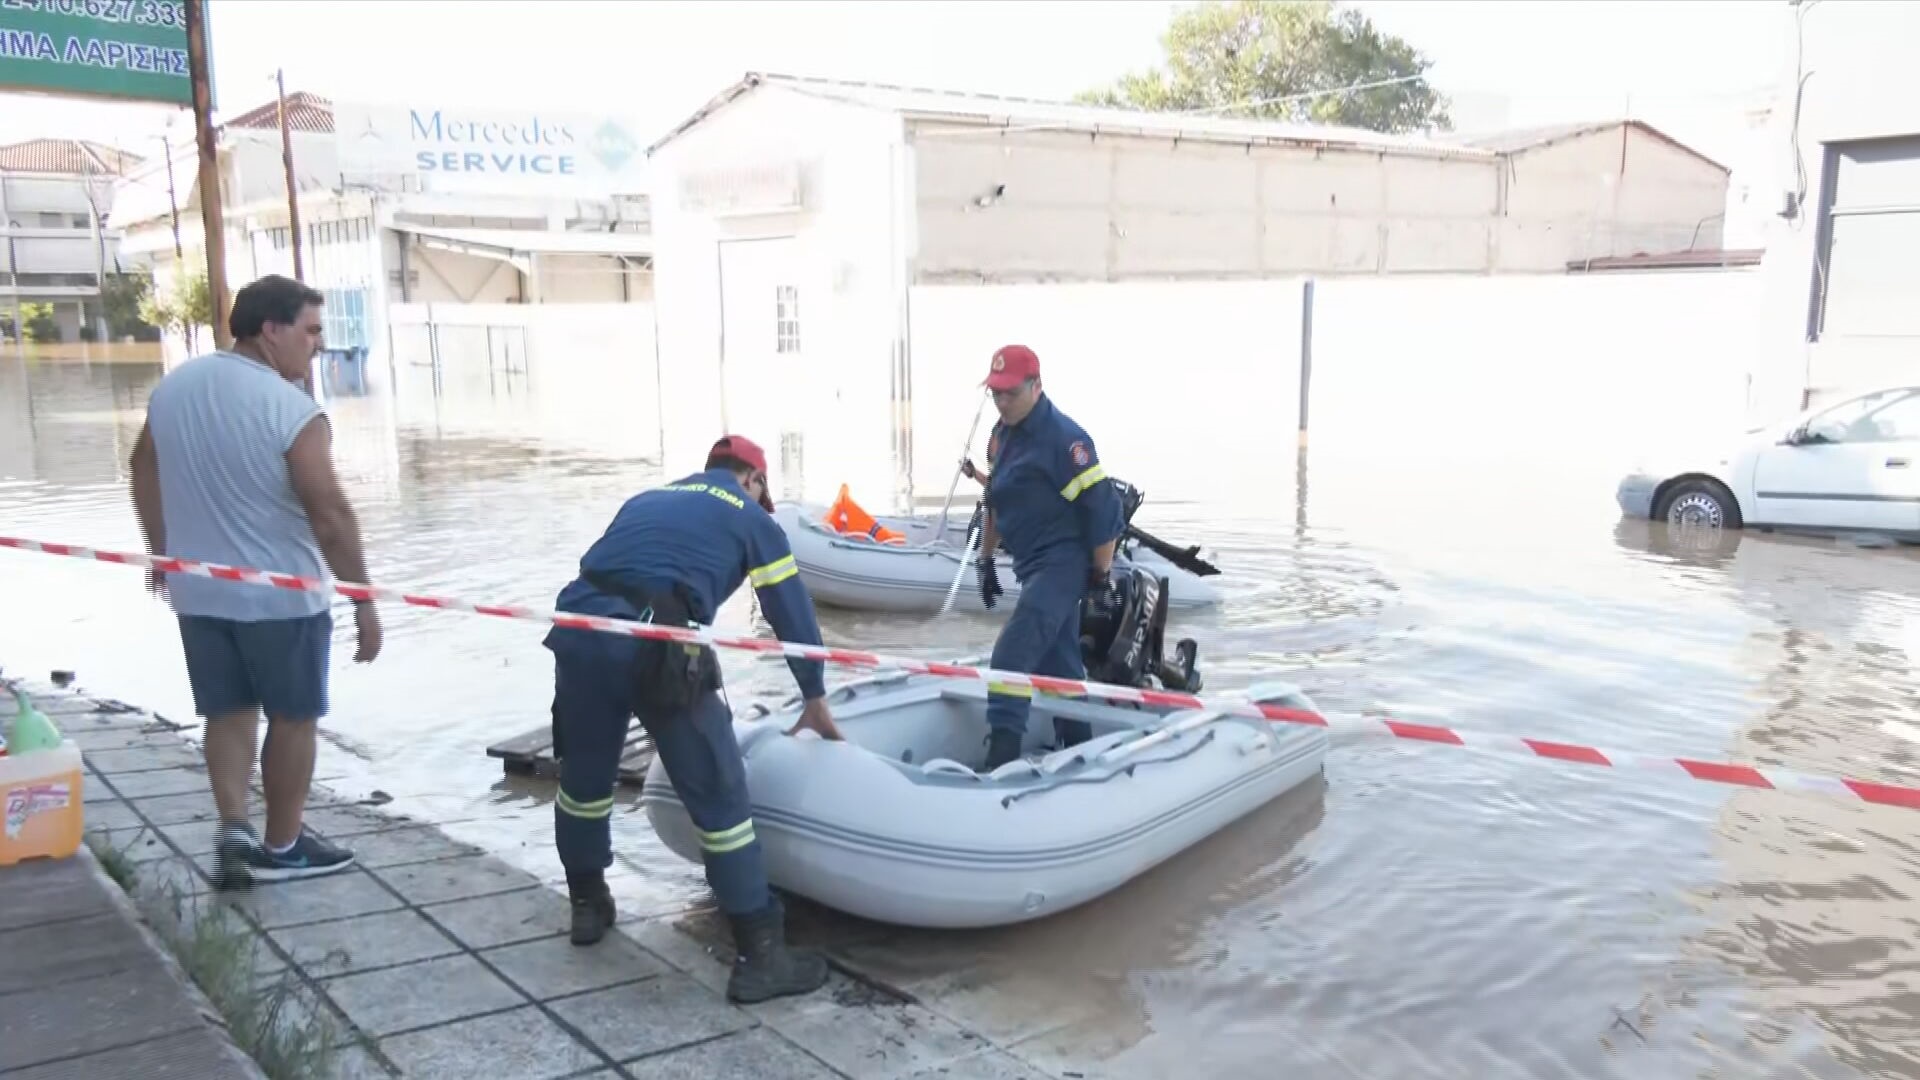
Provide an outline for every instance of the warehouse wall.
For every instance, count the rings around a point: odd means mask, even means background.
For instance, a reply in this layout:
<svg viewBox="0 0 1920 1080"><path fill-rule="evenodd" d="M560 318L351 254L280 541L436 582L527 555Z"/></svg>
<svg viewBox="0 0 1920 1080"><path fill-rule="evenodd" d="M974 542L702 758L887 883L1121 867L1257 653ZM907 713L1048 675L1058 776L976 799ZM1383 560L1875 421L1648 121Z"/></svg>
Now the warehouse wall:
<svg viewBox="0 0 1920 1080"><path fill-rule="evenodd" d="M1756 270L1591 275L1445 275L1318 279L1312 321L1311 443L1315 459L1412 475L1483 470L1587 490L1599 514L1607 515L1618 476L1640 453L1722 446L1748 424L1763 282ZM1026 343L1040 356L1045 387L1062 409L1088 428L1111 471L1146 489L1153 503L1246 496L1252 513L1274 509L1262 501L1291 482L1295 456L1302 347L1300 278L1267 281L915 287L912 294L914 496L936 508L948 490L992 351L1009 342ZM1266 471L1271 488L1242 491L1249 469ZM989 409L970 444L978 463L992 413ZM1246 464L1213 469L1217 456ZM979 488L962 482L968 508Z"/></svg>
<svg viewBox="0 0 1920 1080"><path fill-rule="evenodd" d="M1579 259L1721 247L1729 175L1711 163L1640 128L1623 125L1510 154L1507 175L1507 211L1498 231L1499 270L1549 270Z"/></svg>
<svg viewBox="0 0 1920 1080"><path fill-rule="evenodd" d="M1003 135L981 129L912 124L919 231L916 280L927 283L1260 277L1287 273L1478 272L1490 267L1489 224L1498 206L1498 175L1492 160L1427 158L1054 132L1019 132ZM989 207L976 204L1001 184L1005 190Z"/></svg>

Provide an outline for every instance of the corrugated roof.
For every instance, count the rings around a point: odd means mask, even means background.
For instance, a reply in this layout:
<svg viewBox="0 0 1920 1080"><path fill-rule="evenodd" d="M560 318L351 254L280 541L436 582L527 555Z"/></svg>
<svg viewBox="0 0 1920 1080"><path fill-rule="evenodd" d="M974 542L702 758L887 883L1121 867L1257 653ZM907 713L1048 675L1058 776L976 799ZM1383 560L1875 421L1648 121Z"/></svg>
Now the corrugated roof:
<svg viewBox="0 0 1920 1080"><path fill-rule="evenodd" d="M73 139L34 139L0 147L0 171L56 174L63 175L123 175L141 163L140 157L103 144Z"/></svg>
<svg viewBox="0 0 1920 1080"><path fill-rule="evenodd" d="M1012 129L1085 131L1238 143L1281 143L1436 156L1476 158L1493 156L1490 151L1458 143L1387 134L1363 129L1222 117L1205 114L1143 111L985 94L766 73L752 73L716 97L656 142L649 150L650 154L742 95L764 84L825 99L901 113L906 116Z"/></svg>
<svg viewBox="0 0 1920 1080"><path fill-rule="evenodd" d="M1563 123L1477 134L1453 136L1451 141L1461 145L1477 147L1503 154L1519 153L1571 139L1631 126L1719 169L1730 172L1726 166L1644 121L1615 119L1611 120Z"/></svg>
<svg viewBox="0 0 1920 1080"><path fill-rule="evenodd" d="M309 92L299 91L286 95L288 129L293 132L330 133L334 132L334 117L330 100ZM264 129L277 131L279 126L277 95L263 104L224 122L220 128Z"/></svg>

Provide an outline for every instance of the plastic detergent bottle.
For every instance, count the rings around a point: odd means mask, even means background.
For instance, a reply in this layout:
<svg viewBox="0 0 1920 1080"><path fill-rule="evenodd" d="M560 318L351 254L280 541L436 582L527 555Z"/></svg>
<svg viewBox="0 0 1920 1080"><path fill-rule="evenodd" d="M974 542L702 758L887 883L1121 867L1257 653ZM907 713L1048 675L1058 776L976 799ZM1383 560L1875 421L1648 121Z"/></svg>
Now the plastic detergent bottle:
<svg viewBox="0 0 1920 1080"><path fill-rule="evenodd" d="M40 751L58 749L63 740L58 730L49 718L35 707L29 698L16 687L9 687L19 709L5 739L9 755L17 757Z"/></svg>
<svg viewBox="0 0 1920 1080"><path fill-rule="evenodd" d="M37 857L62 858L72 855L80 845L84 829L84 795L81 751L70 739L65 741L47 716L39 710L16 688L11 688L19 709L8 734L8 754L0 757L0 867Z"/></svg>

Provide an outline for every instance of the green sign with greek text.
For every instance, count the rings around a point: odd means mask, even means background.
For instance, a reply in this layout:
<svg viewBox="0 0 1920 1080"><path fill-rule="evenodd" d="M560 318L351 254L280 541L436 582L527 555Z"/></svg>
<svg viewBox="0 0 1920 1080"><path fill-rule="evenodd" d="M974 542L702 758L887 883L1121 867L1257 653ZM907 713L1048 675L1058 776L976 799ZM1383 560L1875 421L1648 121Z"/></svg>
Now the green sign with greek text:
<svg viewBox="0 0 1920 1080"><path fill-rule="evenodd" d="M186 105L191 103L185 10L183 0L0 0L0 89Z"/></svg>

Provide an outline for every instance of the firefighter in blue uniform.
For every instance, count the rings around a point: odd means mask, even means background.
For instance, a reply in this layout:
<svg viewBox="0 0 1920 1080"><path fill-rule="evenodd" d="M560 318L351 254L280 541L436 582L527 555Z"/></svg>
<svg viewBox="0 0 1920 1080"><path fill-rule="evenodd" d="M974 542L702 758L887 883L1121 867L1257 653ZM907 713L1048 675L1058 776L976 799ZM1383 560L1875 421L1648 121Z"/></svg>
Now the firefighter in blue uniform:
<svg viewBox="0 0 1920 1080"><path fill-rule="evenodd" d="M711 648L555 627L544 640L555 659L554 727L562 747L560 787L555 810L555 840L568 878L574 944L596 943L616 919L603 871L611 864L610 821L618 765L631 717L638 716L700 836L706 876L732 926L737 955L728 986L729 998L742 1003L813 991L828 978L824 957L785 946L783 909L770 890L750 811L743 761L722 696L718 662ZM764 451L744 437L727 436L713 445L704 471L634 496L621 507L603 536L581 558L579 576L561 591L555 606L564 611L671 625L710 625L717 609L745 581L750 581L778 638L804 644L822 643L814 611L782 528L772 519ZM804 728L830 740L841 738L826 704L822 663L788 659L805 704L791 735Z"/></svg>
<svg viewBox="0 0 1920 1080"><path fill-rule="evenodd" d="M996 641L990 664L999 669L1072 678L1085 677L1079 640L1081 597L1107 595L1116 544L1125 527L1121 503L1098 458L1090 435L1052 403L1042 390L1037 356L1025 345L1007 345L994 354L986 383L1001 419L990 434L985 518L980 546L979 575L982 600L991 609L1002 592L991 553L1002 542L1012 558L1021 590L1015 609ZM987 716L990 729L986 772L1019 758L1033 692L1028 688L990 683ZM1060 721L1055 730L1062 746L1084 742L1090 733L1085 721Z"/></svg>

